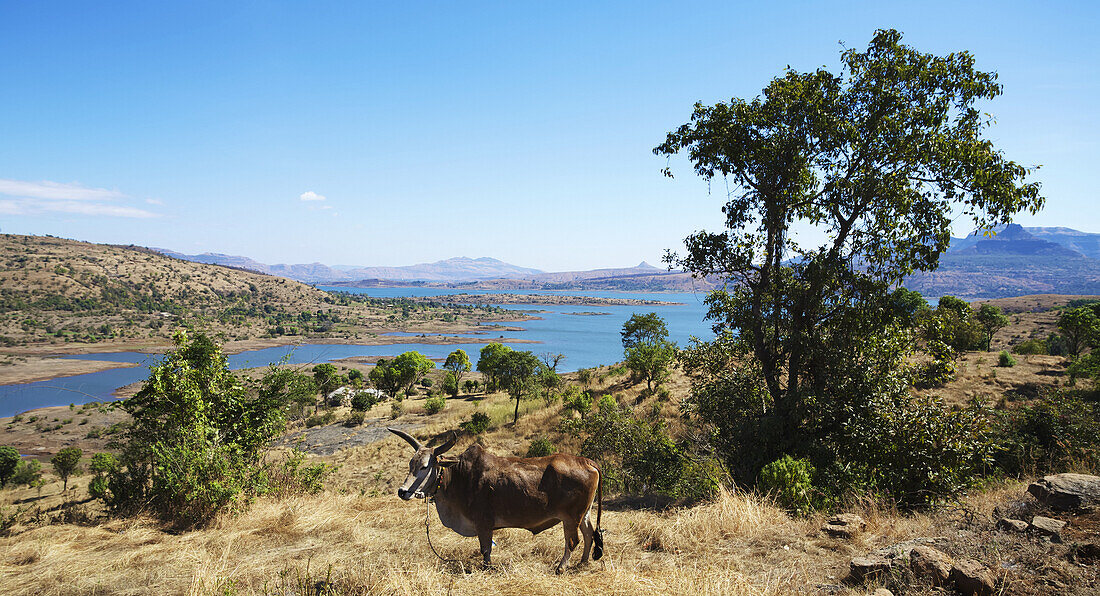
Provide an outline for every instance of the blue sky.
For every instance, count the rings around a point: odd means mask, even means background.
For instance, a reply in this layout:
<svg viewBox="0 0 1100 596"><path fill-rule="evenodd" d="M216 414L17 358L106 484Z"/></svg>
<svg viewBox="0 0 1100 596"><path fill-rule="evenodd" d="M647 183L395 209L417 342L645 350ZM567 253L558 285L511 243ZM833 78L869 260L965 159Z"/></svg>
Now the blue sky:
<svg viewBox="0 0 1100 596"><path fill-rule="evenodd" d="M876 28L897 27L907 43L925 52L972 51L981 69L998 71L1006 93L988 106L999 122L990 135L1012 160L1044 166L1037 174L1049 203L1043 214L1019 218L1024 225L1060 225L1100 233L1098 124L1100 120L1099 10L1093 3L935 2L639 2L501 3L0 2L0 231L244 255L266 262L402 265L460 256L490 256L549 271L652 263L694 230L721 227L721 194L693 176L686 162L674 160L675 181L659 175L666 161L650 153L668 131L689 119L692 104L753 96L785 67L838 69L840 45L864 48Z"/></svg>

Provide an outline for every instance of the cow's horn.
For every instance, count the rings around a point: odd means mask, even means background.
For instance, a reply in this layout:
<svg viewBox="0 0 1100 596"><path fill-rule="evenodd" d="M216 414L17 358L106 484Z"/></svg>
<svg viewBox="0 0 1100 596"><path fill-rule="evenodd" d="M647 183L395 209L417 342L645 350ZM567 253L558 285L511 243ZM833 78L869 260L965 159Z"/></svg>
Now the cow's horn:
<svg viewBox="0 0 1100 596"><path fill-rule="evenodd" d="M453 447L457 440L457 434L452 431L450 437L448 441L442 445L434 449L434 455L438 456L441 455Z"/></svg>
<svg viewBox="0 0 1100 596"><path fill-rule="evenodd" d="M390 427L386 429L396 435L402 438L408 442L414 449L418 450L422 447L418 440L401 430Z"/></svg>

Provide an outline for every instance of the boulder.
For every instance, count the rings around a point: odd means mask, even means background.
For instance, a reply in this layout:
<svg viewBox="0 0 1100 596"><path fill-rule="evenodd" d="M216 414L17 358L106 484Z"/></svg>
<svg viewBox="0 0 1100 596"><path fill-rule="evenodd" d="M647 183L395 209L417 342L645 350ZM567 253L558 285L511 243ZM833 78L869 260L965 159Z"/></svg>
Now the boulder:
<svg viewBox="0 0 1100 596"><path fill-rule="evenodd" d="M934 586L943 586L949 584L952 567L952 560L947 554L929 546L921 545L913 548L909 555L911 569L917 578L929 579Z"/></svg>
<svg viewBox="0 0 1100 596"><path fill-rule="evenodd" d="M1029 524L1025 521L1007 518L1001 518L996 525L997 529L1008 532L1012 532L1021 533L1027 531Z"/></svg>
<svg viewBox="0 0 1100 596"><path fill-rule="evenodd" d="M889 572L892 562L880 556L870 555L866 557L856 557L851 560L850 565L850 577L855 581L862 581L870 579L874 579Z"/></svg>
<svg viewBox="0 0 1100 596"><path fill-rule="evenodd" d="M1028 492L1045 505L1055 510L1071 511L1093 507L1100 502L1100 477L1082 474L1067 473L1045 476L1042 480L1032 483L1028 488Z"/></svg>
<svg viewBox="0 0 1100 596"><path fill-rule="evenodd" d="M1061 538L1060 533L1066 524L1066 522L1051 518L1040 516L1035 516L1027 530L1035 535L1049 537L1052 542L1061 542Z"/></svg>
<svg viewBox="0 0 1100 596"><path fill-rule="evenodd" d="M954 586L956 591L967 596L991 596L995 589L995 577L989 568L977 561L969 559L963 559L954 563L950 573L950 579Z"/></svg>
<svg viewBox="0 0 1100 596"><path fill-rule="evenodd" d="M859 515L848 513L835 515L828 519L822 529L827 534L831 536L847 539L851 538L866 528L866 523Z"/></svg>

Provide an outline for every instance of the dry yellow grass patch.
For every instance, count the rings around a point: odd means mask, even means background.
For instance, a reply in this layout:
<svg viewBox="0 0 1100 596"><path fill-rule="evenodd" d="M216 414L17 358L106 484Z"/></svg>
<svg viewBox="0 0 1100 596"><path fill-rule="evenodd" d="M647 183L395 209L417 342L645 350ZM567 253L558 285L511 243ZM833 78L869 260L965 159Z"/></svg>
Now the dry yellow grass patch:
<svg viewBox="0 0 1100 596"><path fill-rule="evenodd" d="M230 593L251 594L297 593L326 578L337 593L476 593L480 594L581 593L634 594L642 593L765 594L787 593L814 583L835 582L836 570L844 566L847 549L828 548L830 541L816 536L816 520L793 520L759 497L722 492L711 504L661 513L649 511L604 511L607 551L603 560L556 576L551 570L562 549L562 535L556 528L535 536L521 530L498 530L493 569L480 569L476 540L461 537L443 528L432 511L432 539L443 556L459 559L462 565L440 563L425 541L423 503L405 503L391 496L377 498L333 493L280 500L259 500L246 514L221 518L211 529L181 534L165 533L151 520L114 521L98 527L59 525L37 528L0 541L0 592L8 594L61 594Z"/></svg>

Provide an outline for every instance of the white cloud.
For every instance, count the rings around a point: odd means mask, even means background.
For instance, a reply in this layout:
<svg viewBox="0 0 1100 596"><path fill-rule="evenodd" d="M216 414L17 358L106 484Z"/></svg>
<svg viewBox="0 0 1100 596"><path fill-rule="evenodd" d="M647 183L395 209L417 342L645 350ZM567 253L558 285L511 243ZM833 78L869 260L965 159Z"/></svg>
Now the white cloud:
<svg viewBox="0 0 1100 596"><path fill-rule="evenodd" d="M326 197L317 193L313 191L306 191L299 196L300 200L305 201L322 201L326 200Z"/></svg>
<svg viewBox="0 0 1100 596"><path fill-rule="evenodd" d="M164 205L164 203L161 199L153 198L148 198L144 200L148 204L160 206Z"/></svg>
<svg viewBox="0 0 1100 596"><path fill-rule="evenodd" d="M58 183L49 181L31 182L0 178L0 194L12 198L0 200L0 214L11 215L40 215L50 213L63 213L96 216L135 218L154 218L160 215L147 210L118 204L114 201L129 198L120 191L86 187L76 183ZM148 199L149 204L161 204L157 199Z"/></svg>
<svg viewBox="0 0 1100 596"><path fill-rule="evenodd" d="M115 190L111 190L85 187L76 183L58 183L49 181L33 182L0 178L0 194L17 197L56 200L112 200L126 197L122 193Z"/></svg>

